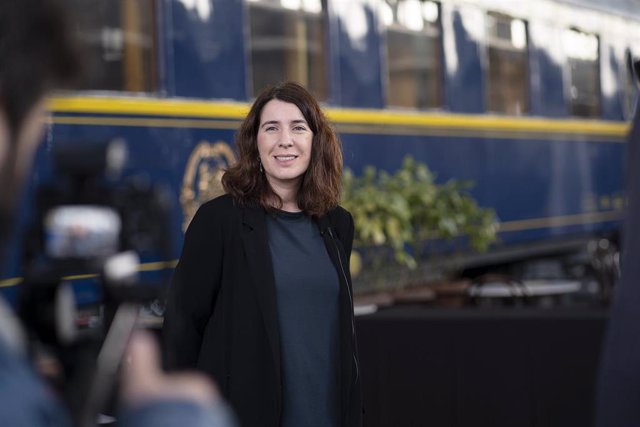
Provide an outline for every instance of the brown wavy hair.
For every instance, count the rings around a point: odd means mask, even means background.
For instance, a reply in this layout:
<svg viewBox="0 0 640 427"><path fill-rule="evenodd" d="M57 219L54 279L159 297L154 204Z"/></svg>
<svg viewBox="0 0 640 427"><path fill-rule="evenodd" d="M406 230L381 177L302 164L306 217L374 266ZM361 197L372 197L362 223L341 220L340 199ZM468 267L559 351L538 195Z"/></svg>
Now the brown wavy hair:
<svg viewBox="0 0 640 427"><path fill-rule="evenodd" d="M263 107L270 101L276 99L296 105L303 115L313 133L310 163L303 177L297 196L298 207L308 215L320 216L338 205L340 196L343 158L341 144L335 131L326 118L315 98L302 86L293 82L284 82L266 89L258 96L236 134L235 142L239 160L225 172L222 178L222 183L226 192L230 194L242 205L260 205L268 209L281 209L283 200L274 192L265 175L260 170L259 154L257 144L257 136Z"/></svg>

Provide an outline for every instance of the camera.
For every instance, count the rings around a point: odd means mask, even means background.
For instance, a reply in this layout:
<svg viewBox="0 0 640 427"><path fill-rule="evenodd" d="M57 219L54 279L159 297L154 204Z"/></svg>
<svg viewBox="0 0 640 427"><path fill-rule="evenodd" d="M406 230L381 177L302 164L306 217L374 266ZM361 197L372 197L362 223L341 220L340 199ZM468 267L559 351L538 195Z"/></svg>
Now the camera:
<svg viewBox="0 0 640 427"><path fill-rule="evenodd" d="M108 412L120 364L130 334L136 326L141 308L160 301L169 278L167 274L145 279L140 273L141 260L168 260L171 252L170 229L170 199L168 191L143 174L125 173L128 156L127 144L122 138L100 142L58 142L52 153L54 182L36 189L35 210L24 248L23 261L24 281L18 301L18 313L26 327L33 359L41 358L43 353L59 367L51 379L64 398L77 426L95 425L98 414ZM93 295L94 302L80 304L76 298L79 286ZM90 312L92 321L85 324L80 323L80 312Z"/></svg>

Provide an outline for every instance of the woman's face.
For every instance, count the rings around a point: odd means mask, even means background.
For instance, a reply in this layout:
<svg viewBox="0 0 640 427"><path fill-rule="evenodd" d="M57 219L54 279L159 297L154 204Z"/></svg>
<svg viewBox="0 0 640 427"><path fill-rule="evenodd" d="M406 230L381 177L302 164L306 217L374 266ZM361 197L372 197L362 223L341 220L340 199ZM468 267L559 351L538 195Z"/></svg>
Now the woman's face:
<svg viewBox="0 0 640 427"><path fill-rule="evenodd" d="M257 145L261 162L267 179L277 194L279 189L289 189L299 184L310 163L313 134L300 109L294 104L274 99L265 104L261 113L260 122L257 137Z"/></svg>

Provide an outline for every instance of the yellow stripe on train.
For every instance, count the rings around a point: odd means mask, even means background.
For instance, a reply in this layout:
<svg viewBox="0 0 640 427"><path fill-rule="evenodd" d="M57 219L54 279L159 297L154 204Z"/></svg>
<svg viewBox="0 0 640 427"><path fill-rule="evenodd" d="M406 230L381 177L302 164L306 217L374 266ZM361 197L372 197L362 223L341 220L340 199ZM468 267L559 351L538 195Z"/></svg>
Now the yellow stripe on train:
<svg viewBox="0 0 640 427"><path fill-rule="evenodd" d="M441 112L412 112L388 110L368 110L327 107L325 109L330 119L341 129L346 131L367 133L376 132L382 127L391 127L392 131L382 133L392 133L394 128L404 135L402 128L444 129L456 132L466 133L473 131L511 135L522 133L532 133L538 135L562 134L610 137L619 140L624 138L629 129L629 124L625 122L585 119L552 119L536 117L509 117L493 115L450 114ZM89 96L65 96L52 98L50 102L50 109L57 115L69 113L111 115L118 114L132 116L151 116L173 118L192 118L218 121L226 118L225 127L229 128L233 121L244 119L249 109L249 104L236 102L149 98ZM182 127L188 123L194 127L218 127L198 120L194 121L173 121ZM103 117L102 122L96 118L93 123L78 119L78 124L108 124ZM73 119L66 117L64 123L73 123ZM137 124L143 123L140 119L136 119Z"/></svg>

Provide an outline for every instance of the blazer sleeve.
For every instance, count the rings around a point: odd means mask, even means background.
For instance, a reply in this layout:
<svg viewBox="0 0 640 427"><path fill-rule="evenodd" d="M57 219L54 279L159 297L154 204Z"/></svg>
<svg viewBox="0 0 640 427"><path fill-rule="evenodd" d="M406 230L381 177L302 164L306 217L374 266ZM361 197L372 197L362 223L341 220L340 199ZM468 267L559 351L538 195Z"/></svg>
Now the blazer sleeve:
<svg viewBox="0 0 640 427"><path fill-rule="evenodd" d="M211 315L219 289L223 254L222 224L211 204L205 204L197 212L186 231L182 254L174 272L167 297L162 336L162 345L165 368L170 370L195 368L197 363L205 327Z"/></svg>

